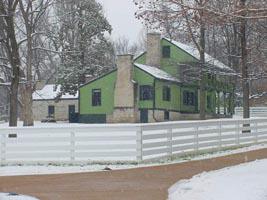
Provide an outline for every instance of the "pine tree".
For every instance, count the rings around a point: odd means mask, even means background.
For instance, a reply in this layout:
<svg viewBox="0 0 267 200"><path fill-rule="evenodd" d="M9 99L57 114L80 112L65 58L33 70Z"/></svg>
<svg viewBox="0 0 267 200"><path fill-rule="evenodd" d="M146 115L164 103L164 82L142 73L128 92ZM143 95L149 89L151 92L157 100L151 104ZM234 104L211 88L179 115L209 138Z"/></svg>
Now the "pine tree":
<svg viewBox="0 0 267 200"><path fill-rule="evenodd" d="M109 43L105 37L105 33L111 33L111 26L105 17L102 10L102 6L94 0L90 1L85 0L75 1L63 0L58 2L58 8L57 13L60 23L60 27L58 33L59 41L61 48L61 63L58 72L58 82L61 86L62 94L66 93L75 94L80 86L86 82L87 76L96 76L105 71L112 66L112 58L113 52L110 41Z"/></svg>

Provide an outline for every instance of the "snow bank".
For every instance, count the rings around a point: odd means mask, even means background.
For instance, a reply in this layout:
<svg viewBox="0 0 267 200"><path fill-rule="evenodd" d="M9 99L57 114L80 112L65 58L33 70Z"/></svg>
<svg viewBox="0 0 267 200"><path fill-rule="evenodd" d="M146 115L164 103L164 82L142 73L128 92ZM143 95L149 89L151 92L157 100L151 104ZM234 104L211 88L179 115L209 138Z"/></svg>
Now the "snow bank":
<svg viewBox="0 0 267 200"><path fill-rule="evenodd" d="M12 194L6 193L0 193L0 200L39 200L37 199L32 197L21 195Z"/></svg>
<svg viewBox="0 0 267 200"><path fill-rule="evenodd" d="M235 200L239 199L246 200L267 200L267 159L240 165L207 173L203 173L194 177L189 180L184 180L180 181L169 189L169 200Z"/></svg>

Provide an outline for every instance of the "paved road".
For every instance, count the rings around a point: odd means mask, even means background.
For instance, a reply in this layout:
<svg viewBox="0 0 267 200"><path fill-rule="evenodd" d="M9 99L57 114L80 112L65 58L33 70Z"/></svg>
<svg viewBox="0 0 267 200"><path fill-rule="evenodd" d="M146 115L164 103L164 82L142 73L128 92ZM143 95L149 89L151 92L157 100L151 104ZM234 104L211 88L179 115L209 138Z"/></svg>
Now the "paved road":
<svg viewBox="0 0 267 200"><path fill-rule="evenodd" d="M189 178L201 172L219 169L258 159L263 159L267 158L267 149L252 151L228 156L198 161L193 161L184 163L167 165L165 166L150 167L134 169L103 172L101 172L55 175L22 176L10 177L0 177L0 192L13 192L25 194L38 197L42 200L166 200L168 194L167 192L168 188L179 180Z"/></svg>

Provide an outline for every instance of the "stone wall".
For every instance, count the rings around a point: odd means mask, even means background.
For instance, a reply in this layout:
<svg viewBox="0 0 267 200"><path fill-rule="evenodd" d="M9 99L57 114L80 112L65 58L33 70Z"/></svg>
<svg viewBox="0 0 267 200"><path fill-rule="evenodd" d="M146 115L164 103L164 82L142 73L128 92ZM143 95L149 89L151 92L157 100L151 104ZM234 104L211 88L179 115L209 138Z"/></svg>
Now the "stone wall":
<svg viewBox="0 0 267 200"><path fill-rule="evenodd" d="M36 121L40 121L47 118L48 114L48 106L55 106L55 120L60 121L67 121L69 118L69 105L75 105L75 111L78 112L78 99L76 100L62 100L58 102L51 100L43 101L45 100L39 101L33 101L33 110L34 120Z"/></svg>
<svg viewBox="0 0 267 200"><path fill-rule="evenodd" d="M107 115L107 123L140 123L140 111L130 108L124 108L118 109L118 108L114 110L113 114L109 115ZM199 120L199 114L189 113L183 113L170 111L169 114L169 121L193 120ZM153 110L149 110L148 113L148 123L164 122L164 114L164 110L155 110L153 114ZM216 116L208 115L207 113L206 118L207 119L212 119L216 118Z"/></svg>
<svg viewBox="0 0 267 200"><path fill-rule="evenodd" d="M153 110L149 110L148 115L148 119L149 123L158 122L160 122L164 121L164 111L159 110L155 110L153 113Z"/></svg>
<svg viewBox="0 0 267 200"><path fill-rule="evenodd" d="M115 110L114 108L113 114L109 115L107 115L107 123L137 123L138 121L138 114L139 112L132 108L116 108Z"/></svg>

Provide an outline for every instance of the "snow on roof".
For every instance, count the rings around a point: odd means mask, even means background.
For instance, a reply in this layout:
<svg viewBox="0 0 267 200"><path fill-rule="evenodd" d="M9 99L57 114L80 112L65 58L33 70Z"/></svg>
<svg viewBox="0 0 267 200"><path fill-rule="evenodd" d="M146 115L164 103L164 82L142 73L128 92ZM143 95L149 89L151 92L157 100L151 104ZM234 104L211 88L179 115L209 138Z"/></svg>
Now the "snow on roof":
<svg viewBox="0 0 267 200"><path fill-rule="evenodd" d="M147 52L145 51L140 52L139 54L135 55L133 59L136 60L137 59L145 53Z"/></svg>
<svg viewBox="0 0 267 200"><path fill-rule="evenodd" d="M173 44L179 48L185 51L189 54L193 56L194 57L199 60L200 59L200 55L198 49L188 45L166 38L163 39L165 39ZM227 66L223 63L206 53L205 54L206 63L210 64L222 70L233 71L230 67Z"/></svg>
<svg viewBox="0 0 267 200"><path fill-rule="evenodd" d="M57 86L53 84L47 84L40 90L36 90L33 94L33 100L53 100L57 97L60 92L60 86ZM60 99L78 99L78 92L74 95L66 94L62 95Z"/></svg>
<svg viewBox="0 0 267 200"><path fill-rule="evenodd" d="M146 65L135 63L134 64L135 66L146 72L150 74L156 78L163 80L166 80L176 82L181 82L180 80L176 78L164 71L156 67Z"/></svg>

